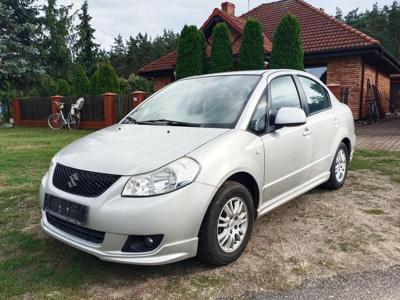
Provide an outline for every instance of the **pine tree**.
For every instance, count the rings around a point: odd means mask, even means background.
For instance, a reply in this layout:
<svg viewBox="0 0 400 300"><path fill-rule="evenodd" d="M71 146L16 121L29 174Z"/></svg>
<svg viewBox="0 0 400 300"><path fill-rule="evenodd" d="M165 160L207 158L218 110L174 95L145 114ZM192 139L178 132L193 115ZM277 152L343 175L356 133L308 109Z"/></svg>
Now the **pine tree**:
<svg viewBox="0 0 400 300"><path fill-rule="evenodd" d="M289 69L304 70L304 52L301 41L300 32L301 31L300 26L295 16L289 14L283 17L275 32L273 40L273 48L271 56L270 65L270 69Z"/></svg>
<svg viewBox="0 0 400 300"><path fill-rule="evenodd" d="M71 7L61 6L60 8L56 8L56 0L48 0L47 4L44 8L45 12L45 27L48 32L47 42L46 40L47 48L47 59L46 63L49 74L55 78L61 78L68 73L72 64L71 57L71 53L67 44L69 37L69 28L72 26L69 11Z"/></svg>
<svg viewBox="0 0 400 300"><path fill-rule="evenodd" d="M261 26L259 22L253 19L248 19L245 26L244 31L244 35L240 50L240 70L260 70L264 68L264 64L265 60L264 57L263 38L263 34Z"/></svg>
<svg viewBox="0 0 400 300"><path fill-rule="evenodd" d="M74 95L81 96L87 95L89 93L90 83L90 82L85 72L83 67L80 65L76 65L71 75L72 92Z"/></svg>
<svg viewBox="0 0 400 300"><path fill-rule="evenodd" d="M41 66L41 62L39 53L40 41L40 28L39 11L35 4L35 0L0 0L0 89L8 89L7 81L20 90L24 90L42 74L44 70Z"/></svg>
<svg viewBox="0 0 400 300"><path fill-rule="evenodd" d="M102 94L108 92L119 93L119 81L116 73L113 67L108 63L102 63L92 77L91 88L91 92L94 94Z"/></svg>
<svg viewBox="0 0 400 300"><path fill-rule="evenodd" d="M212 37L211 55L210 62L210 72L213 73L232 71L233 67L232 42L231 44L230 32L227 25L223 22L218 24L213 28Z"/></svg>
<svg viewBox="0 0 400 300"><path fill-rule="evenodd" d="M204 42L200 33L195 25L189 26L185 25L181 33L179 41L178 54L176 68L176 78L179 79L195 75L199 75L204 73L205 69L205 64L203 55L204 47Z"/></svg>
<svg viewBox="0 0 400 300"><path fill-rule="evenodd" d="M400 32L399 27L400 29L400 6L398 2L396 1L395 0L389 10L387 20L388 20L387 25L386 34L387 38L387 42L385 43L396 58L400 59Z"/></svg>
<svg viewBox="0 0 400 300"><path fill-rule="evenodd" d="M89 1L85 0L81 8L81 12L78 16L80 20L80 24L77 24L78 38L74 47L76 54L76 62L81 65L84 69L86 73L90 75L94 72L96 64L96 57L98 49L98 45L94 41L94 33L95 31L90 24L92 17L88 13L88 2Z"/></svg>
<svg viewBox="0 0 400 300"><path fill-rule="evenodd" d="M126 65L126 59L127 61L126 52L126 48L122 37L119 33L118 36L114 39L114 43L111 47L110 56L110 62L113 67L118 75L122 76L126 76L127 75L125 71L127 66Z"/></svg>

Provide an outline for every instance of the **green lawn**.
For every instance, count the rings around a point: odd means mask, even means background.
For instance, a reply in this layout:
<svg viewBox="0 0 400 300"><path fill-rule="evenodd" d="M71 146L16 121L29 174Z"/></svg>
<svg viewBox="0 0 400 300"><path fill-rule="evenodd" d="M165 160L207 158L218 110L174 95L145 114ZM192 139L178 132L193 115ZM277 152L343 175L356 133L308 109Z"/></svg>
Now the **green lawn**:
<svg viewBox="0 0 400 300"><path fill-rule="evenodd" d="M76 298L85 297L87 289L94 284L115 284L115 282L124 281L133 284L139 284L163 275L168 275L168 287L174 290L174 282L186 273L192 273L193 269L206 268L196 261L184 262L177 265L151 268L122 265L103 262L92 256L65 245L53 239L45 237L38 226L40 215L37 196L40 179L47 170L52 156L61 148L76 139L90 133L90 131L71 132L64 130L55 132L48 129L28 128L0 129L0 299L6 299L12 297L19 298L27 295L36 298ZM389 175L395 180L400 182L400 152L356 151L352 167L354 169L368 169ZM161 292L169 293L167 289Z"/></svg>

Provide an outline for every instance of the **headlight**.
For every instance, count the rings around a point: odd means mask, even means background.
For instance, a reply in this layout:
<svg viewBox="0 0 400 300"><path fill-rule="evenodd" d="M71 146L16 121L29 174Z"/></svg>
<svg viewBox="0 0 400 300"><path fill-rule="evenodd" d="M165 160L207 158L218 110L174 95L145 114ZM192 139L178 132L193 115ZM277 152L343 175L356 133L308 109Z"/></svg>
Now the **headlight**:
<svg viewBox="0 0 400 300"><path fill-rule="evenodd" d="M157 170L144 174L132 176L126 184L122 192L122 196L135 197L151 196L155 195L164 194L175 190L185 186L193 182L197 175L200 169L200 167L198 163L192 159L184 157L165 166Z"/></svg>
<svg viewBox="0 0 400 300"><path fill-rule="evenodd" d="M52 158L50 163L49 166L49 172L51 169L55 164L54 158Z"/></svg>

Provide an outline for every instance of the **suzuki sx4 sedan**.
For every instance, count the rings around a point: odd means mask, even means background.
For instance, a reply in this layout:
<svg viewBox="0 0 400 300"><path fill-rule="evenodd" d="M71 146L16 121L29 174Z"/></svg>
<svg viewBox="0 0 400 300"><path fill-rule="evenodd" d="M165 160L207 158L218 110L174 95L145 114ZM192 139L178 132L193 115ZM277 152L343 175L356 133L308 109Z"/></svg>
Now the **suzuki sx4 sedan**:
<svg viewBox="0 0 400 300"><path fill-rule="evenodd" d="M176 82L156 93L127 115L120 123L88 135L59 151L52 160L49 170L42 179L40 191L40 204L42 211L41 225L47 234L65 243L108 261L133 264L154 265L170 263L196 256L214 265L225 265L235 260L242 254L251 236L254 220L296 197L320 185L330 189L338 189L344 184L355 141L353 118L349 108L338 101L322 82L307 73L289 70L271 70L214 74L188 78Z"/></svg>

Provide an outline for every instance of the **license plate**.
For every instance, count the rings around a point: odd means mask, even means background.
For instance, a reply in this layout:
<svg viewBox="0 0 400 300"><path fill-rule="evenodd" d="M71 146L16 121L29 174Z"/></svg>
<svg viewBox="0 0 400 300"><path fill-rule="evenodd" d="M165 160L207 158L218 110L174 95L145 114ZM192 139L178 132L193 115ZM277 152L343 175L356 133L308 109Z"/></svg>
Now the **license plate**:
<svg viewBox="0 0 400 300"><path fill-rule="evenodd" d="M46 194L44 202L44 209L45 211L55 215L68 221L82 225L86 223L89 208L87 206L72 202L52 195Z"/></svg>

